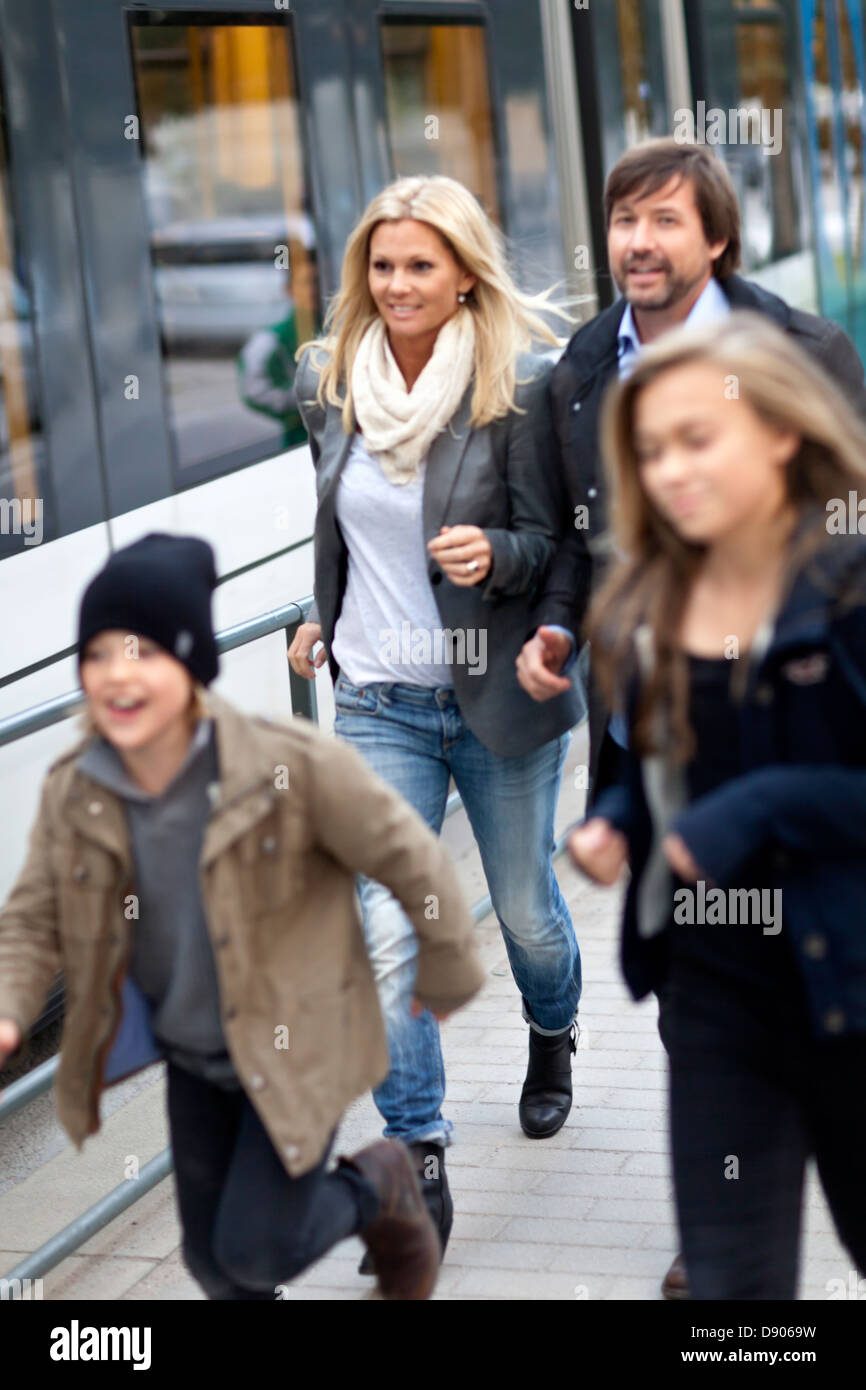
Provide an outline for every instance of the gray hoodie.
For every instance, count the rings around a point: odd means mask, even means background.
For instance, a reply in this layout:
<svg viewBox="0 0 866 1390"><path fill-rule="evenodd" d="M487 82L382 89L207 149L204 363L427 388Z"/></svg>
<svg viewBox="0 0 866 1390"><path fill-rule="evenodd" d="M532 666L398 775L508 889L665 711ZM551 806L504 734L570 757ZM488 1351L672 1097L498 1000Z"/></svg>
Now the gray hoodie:
<svg viewBox="0 0 866 1390"><path fill-rule="evenodd" d="M79 757L78 765L87 775L122 798L127 814L135 866L138 907L130 974L153 1008L152 1029L170 1060L218 1084L238 1085L226 1045L221 1022L218 979L201 898L198 867L206 823L211 811L211 786L218 785L218 760L212 719L201 719L195 730L186 758L170 785L157 797L145 791L131 779L118 752L105 738L95 738Z"/></svg>

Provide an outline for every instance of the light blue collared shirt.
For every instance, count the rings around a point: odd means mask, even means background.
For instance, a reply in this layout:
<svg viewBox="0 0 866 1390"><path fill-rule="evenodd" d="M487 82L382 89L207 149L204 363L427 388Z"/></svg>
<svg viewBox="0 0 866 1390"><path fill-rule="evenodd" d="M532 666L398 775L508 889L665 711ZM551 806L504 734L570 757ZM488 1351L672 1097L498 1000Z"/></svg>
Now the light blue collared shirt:
<svg viewBox="0 0 866 1390"><path fill-rule="evenodd" d="M693 327L711 323L725 317L731 312L730 305L716 277L712 275L686 318L683 325ZM626 300L625 309L619 327L617 340L618 352L618 374L622 381L630 376L644 347L638 334L631 303ZM616 742L623 747L627 747L627 734L625 718L621 715L612 715L608 729ZM553 625L552 630L565 633L572 641L572 650L562 667L560 674L565 675L577 659L576 643L572 632L558 625Z"/></svg>
<svg viewBox="0 0 866 1390"><path fill-rule="evenodd" d="M729 303L716 277L712 276L692 307L683 325L691 327L709 324L727 316L731 312ZM626 379L634 369L637 359L644 347L638 335L631 303L627 302L618 331L618 371L620 379Z"/></svg>

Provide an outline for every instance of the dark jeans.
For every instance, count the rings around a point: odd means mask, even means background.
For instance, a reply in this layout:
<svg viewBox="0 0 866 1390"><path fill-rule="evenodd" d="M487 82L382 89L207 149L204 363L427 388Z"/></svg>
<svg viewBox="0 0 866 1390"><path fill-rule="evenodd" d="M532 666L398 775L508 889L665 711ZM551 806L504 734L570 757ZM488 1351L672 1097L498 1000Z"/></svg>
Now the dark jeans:
<svg viewBox="0 0 866 1390"><path fill-rule="evenodd" d="M288 1175L255 1110L242 1090L227 1091L168 1063L168 1111L185 1262L211 1300L275 1300L277 1285L299 1274L341 1240L358 1232L377 1215L379 1197L360 1175L344 1166L328 1174L325 1169L330 1144L317 1167L295 1179Z"/></svg>
<svg viewBox="0 0 866 1390"><path fill-rule="evenodd" d="M673 963L668 986L661 993L660 1031L670 1056L670 1117L675 1191L683 1251L693 1299L791 1300L796 1294L804 1169L807 1158L813 1155L840 1238L861 1270L866 1272L866 1111L862 1096L866 1071L866 1035L822 1039L813 1036L802 996L771 1000L694 964Z"/></svg>

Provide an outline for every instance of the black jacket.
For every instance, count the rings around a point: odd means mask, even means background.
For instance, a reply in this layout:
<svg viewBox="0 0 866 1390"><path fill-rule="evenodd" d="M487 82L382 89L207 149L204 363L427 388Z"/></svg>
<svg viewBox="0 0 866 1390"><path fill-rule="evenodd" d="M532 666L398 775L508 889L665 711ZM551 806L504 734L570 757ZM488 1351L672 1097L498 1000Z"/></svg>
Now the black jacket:
<svg viewBox="0 0 866 1390"><path fill-rule="evenodd" d="M551 382L555 425L571 507L586 505L590 524L585 530L568 525L550 568L542 595L533 613L533 631L541 624L560 624L579 636L594 581L590 542L607 528L604 473L599 456L599 410L605 390L618 373L617 338L625 304L621 299L575 332L556 367ZM859 414L866 420L866 394L863 366L850 339L834 322L791 307L784 300L736 274L718 282L733 308L762 312L795 338L848 393Z"/></svg>
<svg viewBox="0 0 866 1390"><path fill-rule="evenodd" d="M673 913L673 880L655 881L658 891L641 891L666 830L680 833L705 875L725 891L741 882L760 882L782 891L784 930L793 946L808 996L814 1032L819 1036L866 1031L866 601L866 537L839 536L801 570L777 617L768 646L749 667L748 689L738 711L743 771L704 796L667 812L658 806L660 779L646 777L647 764L632 752L622 752L618 779L601 792L593 810L619 828L629 840L631 875L625 906L621 947L624 974L633 995L639 998L664 983L667 967L667 925ZM627 701L634 716L636 689L633 684Z"/></svg>

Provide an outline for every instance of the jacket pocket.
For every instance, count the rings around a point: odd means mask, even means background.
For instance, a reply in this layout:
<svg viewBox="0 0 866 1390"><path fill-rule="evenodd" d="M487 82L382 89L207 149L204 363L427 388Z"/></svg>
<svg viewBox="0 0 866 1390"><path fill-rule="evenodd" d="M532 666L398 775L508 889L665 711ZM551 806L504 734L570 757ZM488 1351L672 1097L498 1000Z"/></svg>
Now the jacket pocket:
<svg viewBox="0 0 866 1390"><path fill-rule="evenodd" d="M57 887L61 937L92 938L100 935L109 927L110 908L115 908L119 919L122 918L121 874L118 866L112 857L95 846L63 841L52 849L52 869Z"/></svg>
<svg viewBox="0 0 866 1390"><path fill-rule="evenodd" d="M240 846L240 860L243 888L242 901L250 906L253 916L262 916L285 908L305 887L310 852L309 833L299 814L288 809L270 816L245 837ZM291 796L291 791L287 790L284 795Z"/></svg>

